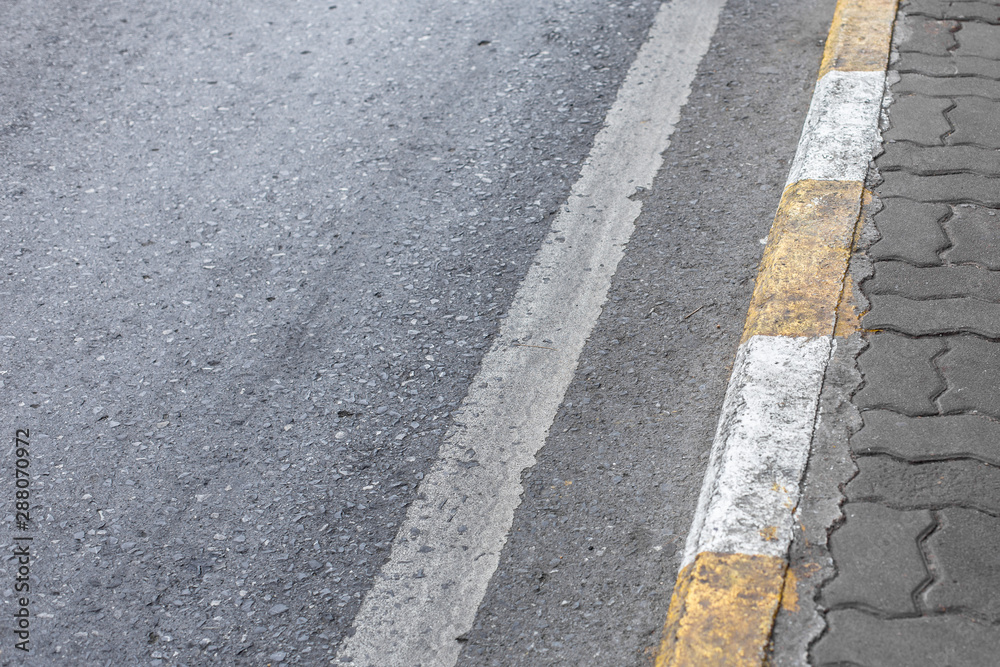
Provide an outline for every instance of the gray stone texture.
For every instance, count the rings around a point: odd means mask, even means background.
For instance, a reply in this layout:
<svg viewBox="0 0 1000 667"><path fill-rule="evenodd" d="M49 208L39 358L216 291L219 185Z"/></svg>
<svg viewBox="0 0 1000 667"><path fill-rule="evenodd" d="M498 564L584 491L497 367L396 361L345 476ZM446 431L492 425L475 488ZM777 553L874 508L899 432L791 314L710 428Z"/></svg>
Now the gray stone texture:
<svg viewBox="0 0 1000 667"><path fill-rule="evenodd" d="M974 297L983 301L1000 302L1000 272L987 270L983 267L969 264L928 267L917 267L901 261L885 261L874 264L874 275L864 283L865 293L871 295L897 295L912 299L940 299L960 297Z"/></svg>
<svg viewBox="0 0 1000 667"><path fill-rule="evenodd" d="M900 75L900 80L891 87L894 95L918 93L930 96L943 97L977 96L993 99L1000 99L1000 81L994 80L970 77L932 77L921 74L913 74L905 73Z"/></svg>
<svg viewBox="0 0 1000 667"><path fill-rule="evenodd" d="M875 224L881 238L870 247L869 256L874 260L897 259L921 266L942 264L939 253L949 246L949 241L940 223L950 215L950 208L940 204L927 204L899 198L883 198L882 202L884 207L875 217Z"/></svg>
<svg viewBox="0 0 1000 667"><path fill-rule="evenodd" d="M912 614L918 611L914 603L914 595L929 578L918 543L922 535L935 524L929 511L900 511L869 503L849 503L844 506L845 522L830 535L831 552L837 565L837 576L823 588L822 603L828 609L846 606L862 606L884 613L898 615Z"/></svg>
<svg viewBox="0 0 1000 667"><path fill-rule="evenodd" d="M965 20L979 20L991 23L1000 23L1000 5L984 1L980 2L963 0L944 2L940 0L911 0L902 4L900 9L908 15L920 15L940 19Z"/></svg>
<svg viewBox="0 0 1000 667"><path fill-rule="evenodd" d="M890 171L882 174L884 182L876 189L876 193L883 197L901 197L924 202L950 202L976 204L992 207L1000 207L1000 179L981 176L976 174L950 174L934 176L920 176L898 171L894 172Z"/></svg>
<svg viewBox="0 0 1000 667"><path fill-rule="evenodd" d="M845 522L829 536L835 574L815 598L825 609L826 631L812 647L808 664L818 667L972 667L1000 664L1000 437L1000 341L1000 296L1000 189L1000 3L965 0L903 0L895 30L893 68L900 74L892 86L882 153L874 160L882 180L873 189L885 208L872 219L881 237L867 249L872 274L859 285L868 307L861 324L870 345L857 359L863 382L853 398L864 424L848 441L858 472L843 486Z"/></svg>
<svg viewBox="0 0 1000 667"><path fill-rule="evenodd" d="M910 417L886 410L873 410L862 413L864 425L851 439L851 451L858 455L886 454L896 458L914 462L934 461L950 458L971 458L1000 467L1000 422L980 415L961 415Z"/></svg>
<svg viewBox="0 0 1000 667"><path fill-rule="evenodd" d="M928 97L913 94L902 96L895 100L892 107L891 128L882 134L886 142L907 141L925 145L937 145L942 143L942 137L952 129L944 113L954 104L949 98Z"/></svg>
<svg viewBox="0 0 1000 667"><path fill-rule="evenodd" d="M990 270L1000 270L1000 218L996 211L974 206L956 206L952 217L945 221L943 225L952 243L952 247L947 250L943 256L946 261L953 264L971 263L978 264Z"/></svg>
<svg viewBox="0 0 1000 667"><path fill-rule="evenodd" d="M864 385L855 396L855 404L862 409L886 408L912 416L934 414L938 411L933 399L945 388L932 360L945 349L945 342L937 338L923 339L912 339L890 333L879 333L870 336L869 347L859 356L859 367L864 378Z"/></svg>
<svg viewBox="0 0 1000 667"><path fill-rule="evenodd" d="M963 616L954 615L907 618L882 618L853 609L846 609L827 613L828 631L812 649L812 664L818 667L984 667L997 664L997 648L1000 644L1000 627L988 625Z"/></svg>
<svg viewBox="0 0 1000 667"><path fill-rule="evenodd" d="M972 459L960 459L914 464L879 455L857 457L859 474L846 485L845 494L849 502L868 502L879 503L898 509L937 509L949 506L969 507L993 514L1000 514L1000 468Z"/></svg>
<svg viewBox="0 0 1000 667"><path fill-rule="evenodd" d="M897 69L900 73L921 74L935 77L954 76L971 76L995 79L1000 78L1000 66L997 61L978 57L953 55L943 57L920 53L909 53L899 64Z"/></svg>
<svg viewBox="0 0 1000 667"><path fill-rule="evenodd" d="M916 300L894 295L869 295L870 310L863 318L863 327L868 330L893 331L913 336L918 336L963 333L971 333L994 338L1000 338L1000 304L969 298L953 298Z"/></svg>
<svg viewBox="0 0 1000 667"><path fill-rule="evenodd" d="M907 16L902 21L897 32L899 36L897 46L899 53L917 53L944 56L948 55L952 49L958 45L954 33L961 27L957 21L946 21L931 19L921 16Z"/></svg>
<svg viewBox="0 0 1000 667"><path fill-rule="evenodd" d="M948 387L938 400L944 413L974 412L1000 418L1000 343L971 336L949 337L949 350L936 361Z"/></svg>
<svg viewBox="0 0 1000 667"><path fill-rule="evenodd" d="M1000 618L1000 567L1000 519L974 510L959 508L945 508L938 513L942 526L925 540L925 548L930 556L935 575L932 585L925 590L923 597L928 609L937 612L956 611L965 612L996 623Z"/></svg>
<svg viewBox="0 0 1000 667"><path fill-rule="evenodd" d="M961 22L961 28L955 35L958 45L954 52L959 55L979 57L996 60L1000 59L1000 26L974 22ZM999 7L995 7L994 11L1000 11Z"/></svg>
<svg viewBox="0 0 1000 667"><path fill-rule="evenodd" d="M902 143L886 144L884 152L876 159L876 163L881 172L904 170L919 175L937 175L958 172L976 173L985 176L1000 177L1000 151L969 146L926 147Z"/></svg>
<svg viewBox="0 0 1000 667"><path fill-rule="evenodd" d="M979 98L960 98L955 101L955 108L947 112L947 117L954 127L954 131L945 141L950 144L962 144L973 145L986 148L1000 148L1000 102ZM923 120L923 125L929 128L933 125ZM929 98L941 102L943 98Z"/></svg>

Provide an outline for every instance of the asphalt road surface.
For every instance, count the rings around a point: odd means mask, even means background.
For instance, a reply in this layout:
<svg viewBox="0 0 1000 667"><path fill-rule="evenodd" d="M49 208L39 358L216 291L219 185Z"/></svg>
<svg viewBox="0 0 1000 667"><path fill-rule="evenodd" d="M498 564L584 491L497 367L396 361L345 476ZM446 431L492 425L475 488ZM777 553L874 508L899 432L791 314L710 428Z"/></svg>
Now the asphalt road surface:
<svg viewBox="0 0 1000 667"><path fill-rule="evenodd" d="M337 654L395 541L412 539L400 531L508 314L515 294L550 233L661 5L653 1L419 2L120 0L7 0L0 10L0 223L4 271L0 291L0 421L11 437L4 451L2 601L1 664L74 665L330 664ZM809 102L834 2L830 0L728 1L651 187L634 194L642 211L543 446L522 476L520 504L471 630L456 638L459 665L647 665L657 644L761 251ZM15 649L16 537L31 537L30 652ZM30 431L30 523L16 525L14 430Z"/></svg>

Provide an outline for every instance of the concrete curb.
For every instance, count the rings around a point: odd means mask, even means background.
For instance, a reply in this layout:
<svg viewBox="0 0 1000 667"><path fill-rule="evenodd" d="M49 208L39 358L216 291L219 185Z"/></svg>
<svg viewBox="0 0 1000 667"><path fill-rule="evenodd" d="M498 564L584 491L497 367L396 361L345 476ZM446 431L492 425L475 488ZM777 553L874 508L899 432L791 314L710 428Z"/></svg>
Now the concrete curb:
<svg viewBox="0 0 1000 667"><path fill-rule="evenodd" d="M763 666L775 617L784 590L794 511L798 503L826 368L838 338L858 329L846 274L862 206L865 174L878 138L878 126L889 48L898 0L838 0L815 91L790 174L770 232L715 437L697 509L670 606L656 667Z"/></svg>

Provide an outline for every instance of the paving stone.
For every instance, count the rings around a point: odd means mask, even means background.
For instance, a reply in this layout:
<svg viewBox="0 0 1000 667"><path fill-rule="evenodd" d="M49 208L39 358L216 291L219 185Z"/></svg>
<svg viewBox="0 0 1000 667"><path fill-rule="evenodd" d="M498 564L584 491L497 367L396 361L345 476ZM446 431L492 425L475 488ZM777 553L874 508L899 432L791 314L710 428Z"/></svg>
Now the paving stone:
<svg viewBox="0 0 1000 667"><path fill-rule="evenodd" d="M894 295L870 295L870 311L862 318L863 328L868 330L893 331L913 336L970 333L1000 339L1000 304L987 302L968 297L916 300Z"/></svg>
<svg viewBox="0 0 1000 667"><path fill-rule="evenodd" d="M912 614L918 611L912 596L929 578L918 543L923 533L935 524L929 510L901 511L870 503L849 503L844 506L845 522L830 535L830 547L837 571L836 576L822 588L822 604L829 609L844 606L862 606L890 614Z"/></svg>
<svg viewBox="0 0 1000 667"><path fill-rule="evenodd" d="M996 211L973 206L955 206L953 214L943 225L953 245L943 256L949 263L957 264L964 263L975 263L992 270L1000 270L1000 218Z"/></svg>
<svg viewBox="0 0 1000 667"><path fill-rule="evenodd" d="M984 301L1000 302L1000 271L990 271L980 266L968 264L927 267L917 267L901 261L882 261L874 263L874 275L863 283L864 293L868 295L897 295L912 299L938 299L970 296Z"/></svg>
<svg viewBox="0 0 1000 667"><path fill-rule="evenodd" d="M957 459L918 463L911 463L881 455L869 456L858 456L856 460L859 472L845 487L847 502L872 502L903 510L918 509L938 509L949 506L958 506L977 509L992 514L1000 514L1000 468L972 459Z"/></svg>
<svg viewBox="0 0 1000 667"><path fill-rule="evenodd" d="M980 20L993 23L1000 23L1000 5L988 2L978 2L961 0L949 2L941 2L941 0L911 0L902 6L902 11L910 15L920 15L940 19L967 20Z"/></svg>
<svg viewBox="0 0 1000 667"><path fill-rule="evenodd" d="M997 648L1000 644L1000 627L986 624L958 615L929 616L912 618L882 618L856 610L846 609L827 613L828 630L813 647L811 664L817 667L982 667L997 664Z"/></svg>
<svg viewBox="0 0 1000 667"><path fill-rule="evenodd" d="M1000 79L1000 63L995 60L971 56L959 56L954 54L944 57L920 53L907 53L897 62L893 64L893 69L901 73L914 73L937 77L944 76L972 76L996 79Z"/></svg>
<svg viewBox="0 0 1000 667"><path fill-rule="evenodd" d="M974 412L1000 418L1000 343L969 336L962 336L949 339L949 350L937 360L938 367L945 379L947 390L939 397L939 404L945 413Z"/></svg>
<svg viewBox="0 0 1000 667"><path fill-rule="evenodd" d="M913 52L944 56L949 54L951 49L957 46L957 41L954 34L961 26L957 21L946 21L931 19L921 16L903 16L902 27L898 31L902 38L898 42L898 52L903 53Z"/></svg>
<svg viewBox="0 0 1000 667"><path fill-rule="evenodd" d="M1000 81L969 77L932 77L919 74L901 74L900 81L892 86L893 94L898 95L913 93L918 93L930 96L943 97L978 96L993 99L1000 99Z"/></svg>
<svg viewBox="0 0 1000 667"><path fill-rule="evenodd" d="M971 22L963 22L960 29L955 35L958 45L954 53L965 56L973 56L991 59L1000 59L1000 26ZM1000 12L1000 8L994 7L994 12Z"/></svg>
<svg viewBox="0 0 1000 667"><path fill-rule="evenodd" d="M943 147L923 147L910 144L886 144L883 154L876 158L876 163L881 171L904 170L920 175L934 175L950 172L961 171L989 176L1000 177L1000 151L969 146Z"/></svg>
<svg viewBox="0 0 1000 667"><path fill-rule="evenodd" d="M1000 548L1000 519L974 510L959 508L945 508L938 513L942 526L927 538L925 548L931 556L936 576L933 584L925 591L923 596L928 608L936 612L965 611L994 622L1000 620L1000 565L997 559Z"/></svg>
<svg viewBox="0 0 1000 667"><path fill-rule="evenodd" d="M982 98L959 98L955 104L955 108L948 112L947 116L954 128L954 132L946 138L948 144L967 144L987 148L1000 148L1000 103ZM929 124L925 122L926 129L932 129ZM934 99L941 101L941 98L929 98Z"/></svg>
<svg viewBox="0 0 1000 667"><path fill-rule="evenodd" d="M964 415L909 417L885 410L873 410L862 413L864 426L850 438L851 451L858 455L884 454L914 462L938 460L949 458L973 458L1000 467L1000 422L978 415Z"/></svg>
<svg viewBox="0 0 1000 667"><path fill-rule="evenodd" d="M888 142L909 141L925 145L937 145L942 143L942 136L952 129L945 116L944 111L954 105L950 99L930 97L919 95L905 95L895 99L890 108L890 129L883 133L883 139Z"/></svg>
<svg viewBox="0 0 1000 667"><path fill-rule="evenodd" d="M884 207L875 217L875 225L882 237L870 247L869 254L873 260L898 259L918 265L936 265L942 262L938 254L951 244L939 222L950 216L951 210L947 205L926 204L903 199L884 198L882 202Z"/></svg>
<svg viewBox="0 0 1000 667"><path fill-rule="evenodd" d="M912 416L937 413L938 409L933 400L945 387L931 360L946 348L943 340L935 338L927 339L912 339L890 333L879 333L869 336L869 347L858 357L859 369L864 379L864 385L854 396L855 405L863 409L889 409Z"/></svg>
<svg viewBox="0 0 1000 667"><path fill-rule="evenodd" d="M950 174L934 176L920 176L900 171L890 171L882 174L884 182L874 190L881 197L901 197L923 202L951 202L977 204L989 207L1000 207L1000 178L994 178L973 174Z"/></svg>

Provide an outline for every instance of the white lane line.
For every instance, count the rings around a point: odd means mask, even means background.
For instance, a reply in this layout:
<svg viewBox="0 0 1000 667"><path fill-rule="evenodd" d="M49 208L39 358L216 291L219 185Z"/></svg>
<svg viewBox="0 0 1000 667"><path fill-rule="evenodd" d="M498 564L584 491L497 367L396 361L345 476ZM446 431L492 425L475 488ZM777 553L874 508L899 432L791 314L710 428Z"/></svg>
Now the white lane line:
<svg viewBox="0 0 1000 667"><path fill-rule="evenodd" d="M879 139L878 120L882 102L885 75L884 71L870 72L832 70L817 82L811 104L786 185L805 179L826 180L864 181L871 156Z"/></svg>
<svg viewBox="0 0 1000 667"><path fill-rule="evenodd" d="M341 644L337 658L357 666L450 667L456 663L462 645L456 638L469 631L498 561L520 499L522 471L533 464L575 370L581 350L600 313L612 279L641 209L641 202L629 200L638 187L650 188L690 90L697 66L707 50L724 0L676 0L661 7L646 41L630 69L569 198L518 291L492 350L487 354L441 448L438 461L421 485L419 498L410 507L389 556L354 621L354 634Z"/></svg>
<svg viewBox="0 0 1000 667"><path fill-rule="evenodd" d="M699 552L756 554L784 557L791 539L792 510L798 504L800 483L808 455L822 382L834 342L831 336L810 337L752 336L738 351L695 516L687 540L682 568L690 564Z"/></svg>

